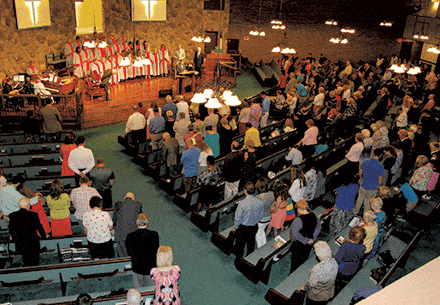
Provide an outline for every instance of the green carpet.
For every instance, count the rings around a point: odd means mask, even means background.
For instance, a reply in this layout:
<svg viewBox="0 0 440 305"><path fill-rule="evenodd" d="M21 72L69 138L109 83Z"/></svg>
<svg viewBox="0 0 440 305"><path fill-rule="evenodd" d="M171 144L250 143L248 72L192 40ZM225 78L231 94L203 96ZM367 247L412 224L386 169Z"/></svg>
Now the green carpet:
<svg viewBox="0 0 440 305"><path fill-rule="evenodd" d="M143 174L143 169L132 162L132 159L123 152L123 148L117 143L117 136L124 133L125 124L77 132L87 138L86 146L94 152L95 159L104 158L108 167L112 168L116 176L113 192L114 201L121 200L126 192L133 192L137 200L143 203L143 211L150 216L150 229L158 231L161 245L169 245L173 249L174 257L174 263L180 266L182 274L179 283L181 288L182 304L201 305L226 305L267 304L264 297L268 289L277 286L288 274L290 265L289 256L274 265L268 286L261 283L254 285L236 270L233 262L235 257L225 255L210 243L211 233L203 233L189 221L190 214L185 213L173 203L171 198L163 191L157 187L157 182L150 177ZM432 231L411 256L408 263L407 270L398 270L400 277L427 262L440 254L438 249L439 235ZM250 71L245 73L237 78L236 94L241 98L255 94L262 90ZM111 291L112 287L107 287L102 289ZM145 251L148 251L148 245L145 245ZM436 233L440 229L436 225ZM347 300L348 305L351 296Z"/></svg>

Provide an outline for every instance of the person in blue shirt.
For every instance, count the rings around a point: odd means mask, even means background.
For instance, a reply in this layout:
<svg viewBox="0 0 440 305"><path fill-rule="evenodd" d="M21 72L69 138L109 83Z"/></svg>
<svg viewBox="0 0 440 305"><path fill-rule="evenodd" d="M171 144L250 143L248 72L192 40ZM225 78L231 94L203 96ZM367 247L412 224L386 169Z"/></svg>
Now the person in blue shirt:
<svg viewBox="0 0 440 305"><path fill-rule="evenodd" d="M200 150L195 146L196 142L195 138L191 138L186 140L186 144L188 148L182 155L181 160L183 164L183 173L184 175L183 182L186 193L190 192L196 186L198 173L199 173L199 164Z"/></svg>
<svg viewBox="0 0 440 305"><path fill-rule="evenodd" d="M260 126L261 128L266 127L268 118L269 117L269 113L271 101L269 97L267 96L265 92L262 92L260 95L263 101L262 102L262 113L260 121Z"/></svg>
<svg viewBox="0 0 440 305"><path fill-rule="evenodd" d="M373 158L363 161L360 167L359 173L362 178L360 180L360 188L354 211L355 215L359 213L363 204L364 211L370 210L370 205L369 200L375 197L377 193L379 187L382 183L384 171L384 166L379 160L383 153L383 149L377 149L373 151Z"/></svg>
<svg viewBox="0 0 440 305"><path fill-rule="evenodd" d="M362 243L366 235L365 229L359 226L355 226L350 230L349 235L349 240L343 243L338 250L335 256L335 258L338 264L338 273L337 277L339 280L346 281L350 280L355 274L359 270L360 264L363 260L364 255L366 248Z"/></svg>
<svg viewBox="0 0 440 305"><path fill-rule="evenodd" d="M217 158L220 154L220 137L218 133L214 130L213 131L213 127L208 125L205 128L207 134L204 139L205 143L210 147L213 152L214 159L215 158Z"/></svg>
<svg viewBox="0 0 440 305"><path fill-rule="evenodd" d="M264 216L264 210L263 201L255 196L254 195L256 190L254 183L249 181L245 184L244 191L246 198L239 202L235 214L234 227L236 231L235 236L236 234L235 253L237 258L242 257L243 255L245 246L247 245L247 256L255 250L255 236L258 230L258 223Z"/></svg>

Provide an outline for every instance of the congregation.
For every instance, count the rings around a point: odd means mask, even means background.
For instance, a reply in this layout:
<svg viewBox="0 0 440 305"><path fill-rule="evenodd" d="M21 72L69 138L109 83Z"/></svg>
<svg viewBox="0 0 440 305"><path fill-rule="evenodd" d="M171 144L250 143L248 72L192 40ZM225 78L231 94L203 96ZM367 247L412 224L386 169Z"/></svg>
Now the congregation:
<svg viewBox="0 0 440 305"><path fill-rule="evenodd" d="M167 179L183 173L184 197L200 186L197 212L216 203L220 194L217 186L224 180L223 198L230 201L243 189L245 196L237 205L234 216L235 245L233 254L242 258L246 247L248 255L265 244L267 236L288 230L294 241L290 247L291 259L291 273L307 260L313 247L320 261L311 271L310 280L300 289L308 291L307 304L324 304L333 298L339 282L348 282L365 263L379 252L387 231L395 221L405 222L410 212L422 198L428 199L437 192L439 142L436 142L436 101L439 94L437 76L425 66L419 75L396 74L389 68L399 60L393 57L389 62L380 55L375 62L333 63L322 55L316 60L311 54L303 60L296 55L291 57L283 56L279 61L282 75L276 89L244 100L239 108L223 105L218 110L207 109L202 105L185 101L183 96L168 97L162 110L154 101L147 107L144 102L136 105L126 124L125 132L128 143L135 145L149 141L153 150L161 150ZM10 234L23 254L24 266L38 265L40 237L71 235L70 204L75 208L75 217L87 238L92 259L114 257L112 233L119 257L131 256L133 270L133 287L138 288L156 282L155 304L181 304L177 283L181 269L173 263L171 248L159 245L159 233L147 229L149 219L132 192L128 192L122 200L113 204L112 193L115 175L102 158L96 160L84 137L68 133L60 150L62 161L62 176L74 176L77 186L68 196L59 178L53 181L46 199L40 194L34 195L17 176L8 185L3 170L0 179L0 208L2 217L9 221ZM345 156L346 174L337 190L330 223L331 235L336 236L356 215L360 223L350 230L349 237L333 258L328 244L320 239L321 221L311 210L321 201L325 191L325 172L316 163L306 172L299 166L303 160L344 139L355 134L355 142ZM276 121L284 121L284 127L273 132L271 137L298 131L304 135L299 142L291 143L283 161L286 166L291 166L291 181L278 181L269 189L267 176L259 175L256 163L261 156L260 129ZM164 45L151 66L118 69L116 80L167 73L168 52ZM89 50L80 51L80 41L69 42L66 47L78 77L97 68L89 67ZM124 47L123 38L118 43L110 37L111 43L96 54L118 61L114 54L121 54L129 48L139 50L136 56L150 58L147 43ZM41 209L45 201L50 209L51 225ZM152 244L150 252L138 252L142 243ZM138 292L130 290L127 297L137 304ZM244 135L243 146L233 137ZM221 158L225 158L221 167L215 164ZM115 208L112 215L102 209ZM49 138L54 129L47 126ZM37 211L38 218L28 210ZM180 56L185 52L179 48Z"/></svg>

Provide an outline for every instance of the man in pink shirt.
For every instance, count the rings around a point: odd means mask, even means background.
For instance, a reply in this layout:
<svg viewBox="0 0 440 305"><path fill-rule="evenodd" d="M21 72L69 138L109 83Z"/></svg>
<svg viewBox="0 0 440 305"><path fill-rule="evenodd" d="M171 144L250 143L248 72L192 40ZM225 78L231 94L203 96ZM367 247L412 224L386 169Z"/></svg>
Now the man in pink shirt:
<svg viewBox="0 0 440 305"><path fill-rule="evenodd" d="M299 147L304 157L310 156L314 154L315 145L317 144L318 129L314 124L314 120L310 119L306 121L306 126L309 128L305 131L303 139L299 141L296 145L302 147Z"/></svg>

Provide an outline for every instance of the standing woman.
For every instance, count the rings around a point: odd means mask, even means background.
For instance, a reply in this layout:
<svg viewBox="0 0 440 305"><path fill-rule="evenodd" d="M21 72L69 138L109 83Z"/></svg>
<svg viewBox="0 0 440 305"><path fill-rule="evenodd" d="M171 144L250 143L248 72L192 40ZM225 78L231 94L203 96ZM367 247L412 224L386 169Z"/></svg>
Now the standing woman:
<svg viewBox="0 0 440 305"><path fill-rule="evenodd" d="M233 132L232 128L228 123L228 122L226 118L222 118L220 121L221 124L219 128L218 127L218 132L220 140L220 156L224 156L228 154L230 152L231 142L232 144Z"/></svg>
<svg viewBox="0 0 440 305"><path fill-rule="evenodd" d="M72 235L71 226L70 215L70 211L69 209L71 204L69 196L64 191L64 187L62 181L58 179L52 181L50 188L51 192L47 197L47 204L50 209L50 213L52 228L52 236L68 235Z"/></svg>
<svg viewBox="0 0 440 305"><path fill-rule="evenodd" d="M307 260L314 243L321 230L321 225L320 221L314 213L310 213L308 203L304 200L300 200L295 206L297 210L297 217L293 220L290 237L294 239L290 248L291 254L292 252L290 274L294 271Z"/></svg>
<svg viewBox="0 0 440 305"><path fill-rule="evenodd" d="M259 122L262 114L262 110L260 105L255 98L250 108L250 117L249 121L252 125L254 128L258 128Z"/></svg>
<svg viewBox="0 0 440 305"><path fill-rule="evenodd" d="M75 136L73 133L69 133L65 138L64 143L65 144L61 145L60 152L60 156L62 160L62 169L61 176L74 176L74 172L68 165L68 161L70 153L73 149L77 148L77 145L73 143L75 143Z"/></svg>
<svg viewBox="0 0 440 305"><path fill-rule="evenodd" d="M151 269L151 275L153 279L156 284L156 288L155 297L153 304L156 305L181 305L180 293L180 289L177 282L180 276L180 267L176 265L173 265L173 254L171 248L167 246L160 246L157 253L157 268Z"/></svg>
<svg viewBox="0 0 440 305"><path fill-rule="evenodd" d="M113 241L111 239L111 235L110 231L113 227L113 221L108 212L102 211L102 199L97 196L93 196L90 200L90 211L85 212L83 219L84 230L87 236L87 239L90 252L92 258L110 258L114 257Z"/></svg>
<svg viewBox="0 0 440 305"><path fill-rule="evenodd" d="M238 120L239 124L239 133L240 135L245 134L246 130L247 130L246 125L246 124L250 122L250 114L251 110L248 103L245 101L243 101L242 104L242 108L240 112Z"/></svg>

